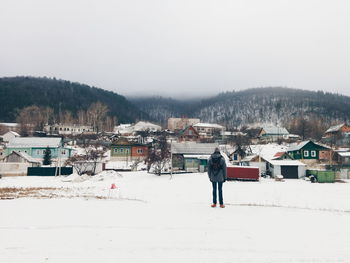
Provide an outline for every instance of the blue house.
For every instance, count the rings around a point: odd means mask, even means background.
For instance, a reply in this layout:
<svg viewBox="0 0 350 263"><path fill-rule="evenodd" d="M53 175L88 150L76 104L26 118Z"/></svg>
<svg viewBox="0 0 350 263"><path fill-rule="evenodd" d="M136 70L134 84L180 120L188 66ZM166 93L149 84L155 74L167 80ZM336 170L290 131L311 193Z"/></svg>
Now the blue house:
<svg viewBox="0 0 350 263"><path fill-rule="evenodd" d="M11 140L6 146L5 154L8 155L15 151L18 152L23 152L34 158L38 160L42 160L46 151L47 147L50 149L52 159L58 159L56 158L66 159L71 157L71 153L72 149L64 148L63 141L61 138L53 137L55 138L47 137L16 137Z"/></svg>

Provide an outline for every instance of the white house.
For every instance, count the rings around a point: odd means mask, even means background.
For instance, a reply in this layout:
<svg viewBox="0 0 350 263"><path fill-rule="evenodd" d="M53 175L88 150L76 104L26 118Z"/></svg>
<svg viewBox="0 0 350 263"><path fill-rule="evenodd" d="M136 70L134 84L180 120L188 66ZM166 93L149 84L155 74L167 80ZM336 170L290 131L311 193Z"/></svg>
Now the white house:
<svg viewBox="0 0 350 263"><path fill-rule="evenodd" d="M3 142L7 143L11 141L13 138L20 137L20 136L17 132L13 131L10 131L1 136L0 137L2 137Z"/></svg>
<svg viewBox="0 0 350 263"><path fill-rule="evenodd" d="M206 123L196 123L198 124L194 124L193 126L197 131L201 137L211 137L216 133L222 135L225 129L225 127L218 124Z"/></svg>

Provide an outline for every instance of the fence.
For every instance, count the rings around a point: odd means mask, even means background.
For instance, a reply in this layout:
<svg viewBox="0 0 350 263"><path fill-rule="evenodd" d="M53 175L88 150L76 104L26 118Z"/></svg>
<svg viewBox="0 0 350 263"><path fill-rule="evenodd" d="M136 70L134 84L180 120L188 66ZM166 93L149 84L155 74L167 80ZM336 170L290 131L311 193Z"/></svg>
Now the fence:
<svg viewBox="0 0 350 263"><path fill-rule="evenodd" d="M27 175L30 176L55 176L58 171L59 168L55 167L29 167L27 171ZM73 173L73 168L71 167L61 167L60 170L61 170L60 173L62 175L69 175Z"/></svg>

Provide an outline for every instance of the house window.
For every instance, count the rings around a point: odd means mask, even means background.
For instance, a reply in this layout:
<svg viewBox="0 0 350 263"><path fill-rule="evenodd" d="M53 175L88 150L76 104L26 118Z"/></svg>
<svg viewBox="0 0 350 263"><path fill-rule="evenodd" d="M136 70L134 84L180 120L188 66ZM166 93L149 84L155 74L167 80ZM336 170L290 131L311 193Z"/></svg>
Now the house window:
<svg viewBox="0 0 350 263"><path fill-rule="evenodd" d="M314 151L311 151L311 157L316 157L316 151L312 150Z"/></svg>
<svg viewBox="0 0 350 263"><path fill-rule="evenodd" d="M123 153L124 151L124 149L122 147L120 150L120 153Z"/></svg>
<svg viewBox="0 0 350 263"><path fill-rule="evenodd" d="M188 134L191 135L193 135L193 131L191 130L189 130Z"/></svg>
<svg viewBox="0 0 350 263"><path fill-rule="evenodd" d="M117 153L118 151L118 149L116 148L114 148L114 153Z"/></svg>
<svg viewBox="0 0 350 263"><path fill-rule="evenodd" d="M62 149L61 154L65 155L67 153L65 152L67 151L63 150Z"/></svg>
<svg viewBox="0 0 350 263"><path fill-rule="evenodd" d="M38 156L40 154L40 150L37 150L36 154L37 153Z"/></svg>
<svg viewBox="0 0 350 263"><path fill-rule="evenodd" d="M309 151L304 151L303 154L304 152L304 157L309 157Z"/></svg>
<svg viewBox="0 0 350 263"><path fill-rule="evenodd" d="M137 153L140 154L144 153L143 152L143 149L137 149Z"/></svg>

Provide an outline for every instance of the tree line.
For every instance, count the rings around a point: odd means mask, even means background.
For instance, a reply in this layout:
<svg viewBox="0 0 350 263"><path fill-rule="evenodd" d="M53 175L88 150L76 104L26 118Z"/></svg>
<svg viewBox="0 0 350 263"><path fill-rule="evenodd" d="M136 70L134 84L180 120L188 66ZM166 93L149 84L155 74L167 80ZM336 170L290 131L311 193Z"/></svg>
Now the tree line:
<svg viewBox="0 0 350 263"><path fill-rule="evenodd" d="M47 107L34 105L22 108L18 113L16 120L20 127L20 134L23 136L27 136L31 134L35 131L43 131L46 124L47 125L59 124L68 125L80 125L91 126L95 132L108 131L112 131L117 121L116 117L108 115L109 111L109 107L101 102L97 102L90 105L87 110L80 110L75 114L67 110L56 113L51 107Z"/></svg>

